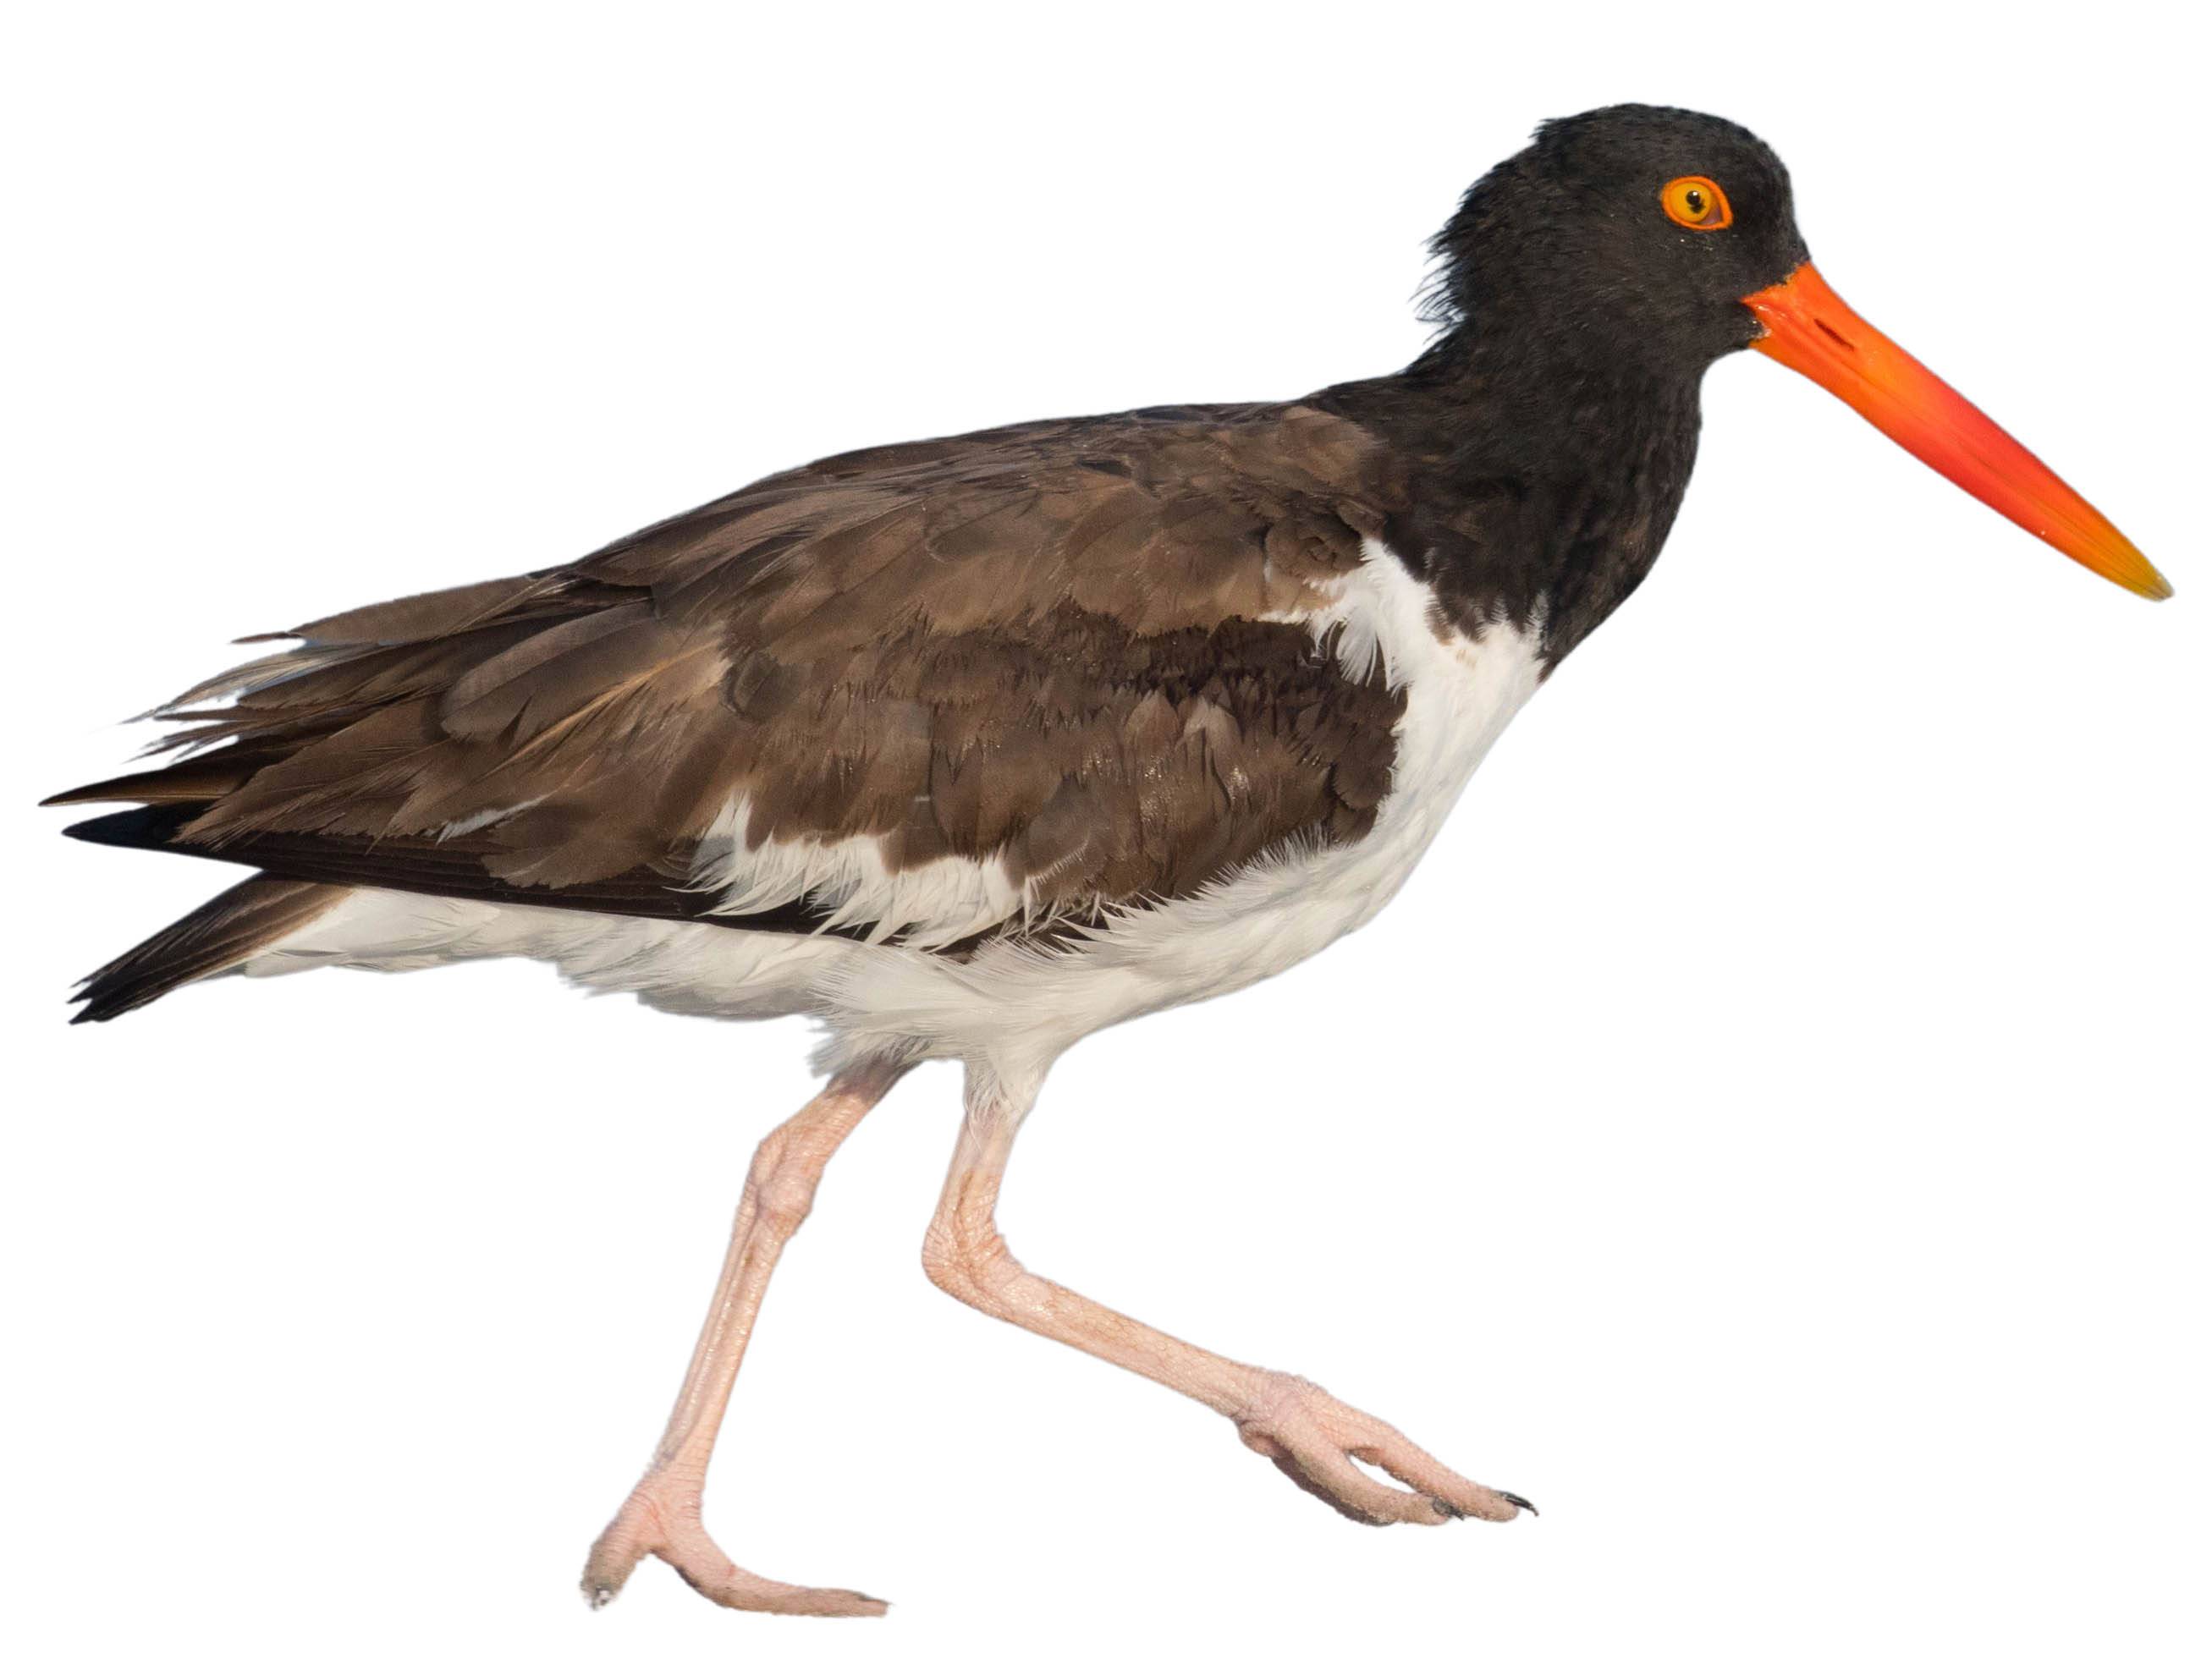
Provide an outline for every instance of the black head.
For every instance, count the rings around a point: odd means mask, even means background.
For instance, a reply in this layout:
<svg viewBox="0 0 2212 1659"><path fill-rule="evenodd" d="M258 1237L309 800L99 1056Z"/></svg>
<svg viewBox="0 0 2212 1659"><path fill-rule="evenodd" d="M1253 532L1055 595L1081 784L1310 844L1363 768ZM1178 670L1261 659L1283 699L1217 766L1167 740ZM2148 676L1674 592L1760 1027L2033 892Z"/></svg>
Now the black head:
<svg viewBox="0 0 2212 1659"><path fill-rule="evenodd" d="M1432 245L1438 261L1431 313L1446 331L1396 382L1412 408L1438 406L1417 447L1473 478L1565 472L1586 479L1636 452L1642 476L1669 475L1642 538L1654 550L1686 481L1694 441L1698 377L1719 356L1751 346L1834 392L1899 444L2026 529L2119 586L2157 599L2172 586L2114 526L1974 406L1842 301L1813 265L1795 220L1790 179L1778 156L1747 131L1719 118L1673 108L1623 104L1545 124L1531 145L1480 179Z"/></svg>
<svg viewBox="0 0 2212 1659"><path fill-rule="evenodd" d="M1751 345L1759 327L1743 299L1784 280L1809 257L1795 221L1789 175L1776 154L1746 129L1714 117L1666 107L1624 104L1545 123L1528 148L1495 167L1468 191L1456 214L1432 243L1439 264L1432 290L1431 314L1456 330L1511 329L1530 335L1553 364L1572 360L1695 374L1723 354Z"/></svg>

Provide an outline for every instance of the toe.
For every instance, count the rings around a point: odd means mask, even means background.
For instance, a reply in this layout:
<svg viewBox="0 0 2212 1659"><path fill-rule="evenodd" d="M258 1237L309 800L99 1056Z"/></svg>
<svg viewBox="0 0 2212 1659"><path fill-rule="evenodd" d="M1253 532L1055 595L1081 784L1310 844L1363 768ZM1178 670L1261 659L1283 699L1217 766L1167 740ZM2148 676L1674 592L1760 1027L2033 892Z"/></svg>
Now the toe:
<svg viewBox="0 0 2212 1659"><path fill-rule="evenodd" d="M1371 1525L1406 1524L1435 1526L1449 1518L1427 1495L1384 1483L1364 1473L1345 1452L1325 1442L1313 1443L1296 1443L1273 1462L1292 1482L1352 1520Z"/></svg>
<svg viewBox="0 0 2212 1659"><path fill-rule="evenodd" d="M1383 1420L1353 1408L1302 1378L1283 1376L1253 1415L1238 1425L1245 1443L1272 1459L1293 1481L1352 1518L1375 1524L1402 1523L1435 1525L1449 1519L1472 1517L1502 1522L1534 1508L1527 1500L1489 1488L1456 1474ZM1353 1460L1379 1469L1401 1486L1385 1485L1358 1468Z"/></svg>
<svg viewBox="0 0 2212 1659"><path fill-rule="evenodd" d="M881 1617L888 1611L888 1602L850 1589L811 1588L763 1577L734 1565L702 1533L695 1537L682 1537L659 1553L688 1584L712 1601L736 1610L800 1616L841 1618Z"/></svg>
<svg viewBox="0 0 2212 1659"><path fill-rule="evenodd" d="M592 1550L579 1586L587 1603L595 1610L609 1605L623 1589L645 1551L641 1549L630 1549L604 1538Z"/></svg>
<svg viewBox="0 0 2212 1659"><path fill-rule="evenodd" d="M659 1493L643 1490L635 1494L593 1547L580 1586L588 1604L595 1609L609 1605L647 1554L658 1555L691 1588L713 1602L738 1610L832 1618L881 1617L889 1610L885 1601L850 1589L809 1588L763 1577L738 1566L720 1549L696 1519L696 1501L664 1502Z"/></svg>
<svg viewBox="0 0 2212 1659"><path fill-rule="evenodd" d="M884 1617L890 1608L887 1601L852 1590L834 1589L815 1589L781 1584L757 1583L724 1594L704 1590L712 1601L739 1610L796 1616L836 1618Z"/></svg>

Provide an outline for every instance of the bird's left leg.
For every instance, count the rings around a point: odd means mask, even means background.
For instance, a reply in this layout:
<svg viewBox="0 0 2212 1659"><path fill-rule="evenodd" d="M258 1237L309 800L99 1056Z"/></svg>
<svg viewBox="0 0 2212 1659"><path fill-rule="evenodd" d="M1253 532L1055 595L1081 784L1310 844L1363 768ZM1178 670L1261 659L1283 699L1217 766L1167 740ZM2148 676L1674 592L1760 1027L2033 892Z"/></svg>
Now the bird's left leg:
<svg viewBox="0 0 2212 1659"><path fill-rule="evenodd" d="M584 1594L595 1607L612 1600L644 1555L658 1554L708 1599L738 1609L834 1616L881 1615L885 1603L851 1590L804 1588L754 1575L730 1561L705 1530L700 1511L708 1464L767 1285L784 1246L808 1213L823 1170L844 1139L905 1072L903 1065L870 1063L836 1075L816 1098L763 1140L748 1173L720 1282L670 1420L647 1471L592 1550L582 1580Z"/></svg>
<svg viewBox="0 0 2212 1659"><path fill-rule="evenodd" d="M1304 1378L1239 1363L1167 1334L1028 1271L1011 1254L994 1217L1000 1186L1026 1100L1009 1102L977 1091L972 1074L969 1112L924 1248L925 1268L934 1283L957 1298L994 1316L1056 1340L1174 1389L1231 1419L1246 1445L1266 1456L1296 1484L1351 1518L1372 1524L1434 1524L1459 1516L1505 1522L1532 1505L1514 1495L1476 1483L1448 1468L1394 1427L1345 1403ZM1404 1485L1392 1486L1365 1473L1361 1464L1381 1469Z"/></svg>

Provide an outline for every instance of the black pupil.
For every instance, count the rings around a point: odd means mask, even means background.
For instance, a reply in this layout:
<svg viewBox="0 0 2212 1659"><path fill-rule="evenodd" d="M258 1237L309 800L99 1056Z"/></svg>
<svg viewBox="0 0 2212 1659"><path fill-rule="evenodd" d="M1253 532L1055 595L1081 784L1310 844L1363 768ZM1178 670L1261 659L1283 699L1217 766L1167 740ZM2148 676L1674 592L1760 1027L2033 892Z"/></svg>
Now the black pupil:
<svg viewBox="0 0 2212 1659"><path fill-rule="evenodd" d="M1686 193L1685 201L1686 208L1694 216L1702 216L1705 210L1705 198L1703 191L1692 187Z"/></svg>

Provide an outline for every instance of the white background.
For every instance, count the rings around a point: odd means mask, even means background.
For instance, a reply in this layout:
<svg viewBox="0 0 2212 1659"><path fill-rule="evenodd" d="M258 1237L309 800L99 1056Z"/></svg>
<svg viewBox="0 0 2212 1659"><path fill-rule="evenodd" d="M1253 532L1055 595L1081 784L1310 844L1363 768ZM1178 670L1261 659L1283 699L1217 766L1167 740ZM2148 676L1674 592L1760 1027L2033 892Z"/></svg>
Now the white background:
<svg viewBox="0 0 2212 1659"><path fill-rule="evenodd" d="M2203 1654L2207 1648L2206 778L2212 586L2204 550L2201 40L2166 6L2046 22L1914 8L1358 7L823 9L807 19L654 9L55 6L5 42L8 1068L3 1642L21 1654L1033 1655L1240 1650L1547 1655ZM590 1616L572 1592L584 1553L652 1447L702 1308L750 1144L808 1093L803 1030L690 1023L563 991L532 964L216 985L97 1030L62 1024L67 981L220 886L210 867L64 843L28 801L125 761L120 718L234 658L226 640L385 596L549 564L775 468L863 443L1156 401L1283 397L1409 359L1423 238L1539 118L1630 97L1705 106L1753 125L1793 164L1807 234L1836 287L2014 428L2129 529L2182 591L2158 609L2097 581L1923 471L1805 381L1747 357L1711 376L1705 459L1656 574L1519 720L1402 898L1370 929L1258 990L1101 1036L1059 1066L1014 1167L1005 1221L1036 1267L1223 1352L1303 1370L1545 1511L1510 1528L1358 1529L1297 1493L1198 1407L957 1306L924 1283L916 1249L957 1121L955 1075L920 1074L853 1141L773 1290L709 1488L709 1522L756 1571L889 1596L887 1625L773 1621L713 1609L650 1561L613 1609Z"/></svg>

